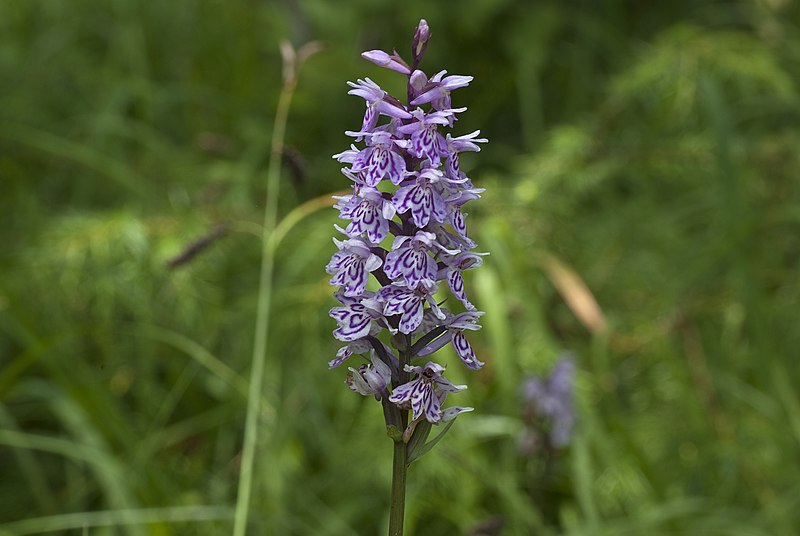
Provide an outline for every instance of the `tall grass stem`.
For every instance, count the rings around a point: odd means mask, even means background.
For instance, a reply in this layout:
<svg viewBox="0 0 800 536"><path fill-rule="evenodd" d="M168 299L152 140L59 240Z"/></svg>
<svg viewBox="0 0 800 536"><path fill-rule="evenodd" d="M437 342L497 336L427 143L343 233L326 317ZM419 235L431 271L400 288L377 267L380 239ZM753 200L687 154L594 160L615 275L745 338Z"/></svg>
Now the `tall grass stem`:
<svg viewBox="0 0 800 536"><path fill-rule="evenodd" d="M262 257L259 283L257 312L254 333L254 341L243 444L237 498L234 519L233 536L245 536L253 479L253 469L257 440L258 411L261 394L267 350L275 250L271 245L271 237L277 225L277 205L280 182L280 170L287 119L293 93L296 86L296 77L284 75L283 85L280 93L273 126L270 159L267 176L267 187L262 240ZM274 377L279 377L278 371L273 371Z"/></svg>

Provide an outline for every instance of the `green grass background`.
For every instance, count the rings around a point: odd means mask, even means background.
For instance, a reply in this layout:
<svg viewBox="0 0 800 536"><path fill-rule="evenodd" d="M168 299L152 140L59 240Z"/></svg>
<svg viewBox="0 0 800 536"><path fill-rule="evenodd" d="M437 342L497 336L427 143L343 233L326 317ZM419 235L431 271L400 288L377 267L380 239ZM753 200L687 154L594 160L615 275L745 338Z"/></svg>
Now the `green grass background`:
<svg viewBox="0 0 800 536"><path fill-rule="evenodd" d="M470 207L469 229L489 257L483 268L467 273L468 291L485 315L484 329L470 337L486 367L474 375L445 353L450 379L470 384L458 402L477 410L461 417L442 443L410 469L407 526L413 535L792 535L800 532L800 350L800 128L800 9L796 0L638 2L633 0L462 0L458 2L190 0L0 2L0 534L229 534L236 499L257 297L267 165L274 112L281 83L280 39L325 44L301 69L287 129L278 213L297 217L278 247L248 534L381 535L388 519L391 450L378 404L346 390L343 372L325 367L338 348L326 310L334 304L323 268L335 248L331 242L336 213L319 200L349 185L329 156L348 147L344 130L358 128L364 104L346 94L346 81L368 76L402 95L402 77L360 60L360 51L373 48L405 50L420 16L434 31L423 68L476 76L470 87L457 92L453 103L470 107L456 126L457 135L479 128L492 142L461 165L487 193ZM564 348L576 353L578 421L572 445L548 461L520 454L523 426L518 384L525 375L546 373ZM598 302L608 328L589 330L568 300L581 296L579 285L561 285L552 259L579 277ZM189 262L172 269L167 263L220 224L227 232Z"/></svg>

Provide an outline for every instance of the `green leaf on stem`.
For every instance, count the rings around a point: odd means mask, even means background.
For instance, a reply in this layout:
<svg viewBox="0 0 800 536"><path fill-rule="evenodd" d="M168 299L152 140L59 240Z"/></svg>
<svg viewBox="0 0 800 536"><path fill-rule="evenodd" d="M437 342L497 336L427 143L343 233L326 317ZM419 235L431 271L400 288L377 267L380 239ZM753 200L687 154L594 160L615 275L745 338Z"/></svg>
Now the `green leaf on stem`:
<svg viewBox="0 0 800 536"><path fill-rule="evenodd" d="M408 445L408 463L409 465L429 452L444 436L449 430L455 421L454 420L447 423L433 440L426 442L428 436L432 428L430 423L426 421L421 422L418 426Z"/></svg>

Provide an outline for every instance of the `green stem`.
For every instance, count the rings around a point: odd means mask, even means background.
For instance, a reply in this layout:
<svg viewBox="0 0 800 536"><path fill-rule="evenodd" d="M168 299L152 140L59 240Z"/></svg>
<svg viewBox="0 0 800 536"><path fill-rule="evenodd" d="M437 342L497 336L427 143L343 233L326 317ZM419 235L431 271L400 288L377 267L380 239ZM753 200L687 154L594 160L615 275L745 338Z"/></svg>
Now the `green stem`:
<svg viewBox="0 0 800 536"><path fill-rule="evenodd" d="M404 513L406 489L407 463L407 445L401 441L394 442L393 468L393 472L389 526L389 536L403 536Z"/></svg>
<svg viewBox="0 0 800 536"><path fill-rule="evenodd" d="M389 536L403 536L403 531L407 474L408 462L407 457L408 453L407 444L400 439L395 439L393 457L392 487L389 526ZM406 349L399 352L398 386L408 382L409 373L404 370L404 366L409 363L410 359L408 352L411 340L410 335L402 335L402 342L399 346ZM400 410L401 431L408 425L408 410Z"/></svg>

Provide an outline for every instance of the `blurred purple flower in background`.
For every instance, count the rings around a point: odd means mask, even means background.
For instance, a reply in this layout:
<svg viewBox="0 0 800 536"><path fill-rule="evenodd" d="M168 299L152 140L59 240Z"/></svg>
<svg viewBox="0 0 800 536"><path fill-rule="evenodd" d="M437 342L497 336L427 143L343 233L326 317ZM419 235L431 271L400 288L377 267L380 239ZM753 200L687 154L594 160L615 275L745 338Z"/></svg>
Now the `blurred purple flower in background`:
<svg viewBox="0 0 800 536"><path fill-rule="evenodd" d="M522 450L530 453L542 446L538 443L544 439L548 446L554 448L564 448L569 444L575 420L575 413L573 396L575 368L574 359L571 353L565 352L560 356L549 377L530 377L523 381L521 388L523 403L523 415L527 428L522 441Z"/></svg>

